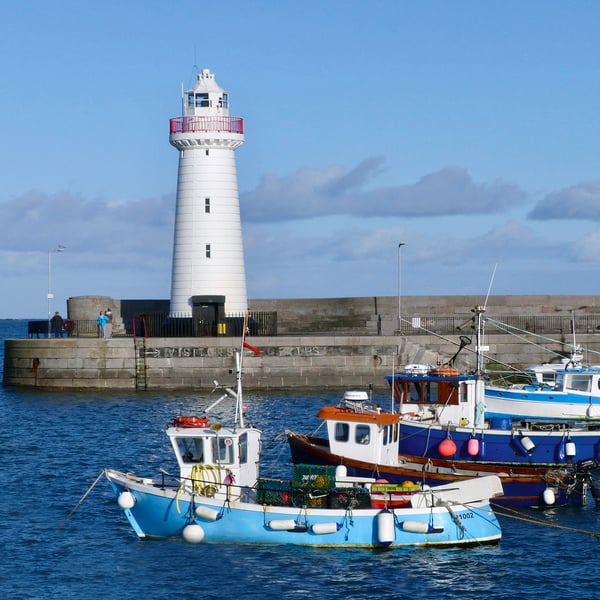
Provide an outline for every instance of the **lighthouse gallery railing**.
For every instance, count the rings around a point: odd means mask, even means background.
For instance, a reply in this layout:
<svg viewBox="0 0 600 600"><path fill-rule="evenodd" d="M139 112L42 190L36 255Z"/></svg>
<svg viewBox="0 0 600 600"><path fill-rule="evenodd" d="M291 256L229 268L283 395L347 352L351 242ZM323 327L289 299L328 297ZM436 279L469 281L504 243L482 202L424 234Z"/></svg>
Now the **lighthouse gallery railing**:
<svg viewBox="0 0 600 600"><path fill-rule="evenodd" d="M184 116L170 119L170 134L206 132L223 132L228 133L243 134L243 118L224 116Z"/></svg>

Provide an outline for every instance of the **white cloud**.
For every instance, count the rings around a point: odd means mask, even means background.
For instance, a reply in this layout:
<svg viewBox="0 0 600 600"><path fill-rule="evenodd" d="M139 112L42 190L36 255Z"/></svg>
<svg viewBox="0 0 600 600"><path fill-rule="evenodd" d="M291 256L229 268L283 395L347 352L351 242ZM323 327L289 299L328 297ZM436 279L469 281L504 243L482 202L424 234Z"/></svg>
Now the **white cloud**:
<svg viewBox="0 0 600 600"><path fill-rule="evenodd" d="M517 185L498 181L491 183L475 183L464 168L449 167L424 176L412 184L383 188L372 187L383 162L381 158L369 158L347 172L341 167L330 167L319 169L302 169L281 178L271 175L264 176L254 191L242 193L242 212L244 220L262 222L295 220L334 215L346 215L364 217L422 217L426 216L488 214L501 212L524 203L527 196Z"/></svg>
<svg viewBox="0 0 600 600"><path fill-rule="evenodd" d="M537 204L527 217L531 219L541 220L558 219L564 220L569 219L600 220L600 180L592 180L575 185L549 194Z"/></svg>

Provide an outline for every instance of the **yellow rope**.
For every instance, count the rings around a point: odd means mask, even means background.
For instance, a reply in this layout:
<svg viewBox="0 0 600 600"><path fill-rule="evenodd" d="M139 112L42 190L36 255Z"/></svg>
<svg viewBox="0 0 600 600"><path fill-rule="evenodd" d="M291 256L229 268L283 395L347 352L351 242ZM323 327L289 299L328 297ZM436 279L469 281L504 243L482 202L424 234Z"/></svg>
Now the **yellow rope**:
<svg viewBox="0 0 600 600"><path fill-rule="evenodd" d="M592 531L580 529L554 523L551 523L525 515L519 511L503 506L501 510L509 511L517 514L510 514L507 512L502 512L497 505L493 511L498 515L535 524L573 532L588 535L600 539L600 533Z"/></svg>
<svg viewBox="0 0 600 600"><path fill-rule="evenodd" d="M221 484L221 470L218 466L210 464L195 464L192 469L189 480L191 481L193 492L202 495L210 497L214 496ZM176 494L175 500L177 512L180 513L179 502L180 493L184 490L187 480L183 480ZM210 480L206 479L210 474Z"/></svg>

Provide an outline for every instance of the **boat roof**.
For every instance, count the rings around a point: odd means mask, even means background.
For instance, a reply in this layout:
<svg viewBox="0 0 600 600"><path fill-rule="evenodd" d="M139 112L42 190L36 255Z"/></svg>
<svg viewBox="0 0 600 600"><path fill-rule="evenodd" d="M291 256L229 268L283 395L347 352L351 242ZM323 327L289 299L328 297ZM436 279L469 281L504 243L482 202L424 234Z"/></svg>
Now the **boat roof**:
<svg viewBox="0 0 600 600"><path fill-rule="evenodd" d="M327 406L320 409L316 416L323 419L330 420L360 422L373 423L385 425L396 424L401 420L402 415L398 413L381 412L373 409L359 410L353 408L349 408L337 406Z"/></svg>

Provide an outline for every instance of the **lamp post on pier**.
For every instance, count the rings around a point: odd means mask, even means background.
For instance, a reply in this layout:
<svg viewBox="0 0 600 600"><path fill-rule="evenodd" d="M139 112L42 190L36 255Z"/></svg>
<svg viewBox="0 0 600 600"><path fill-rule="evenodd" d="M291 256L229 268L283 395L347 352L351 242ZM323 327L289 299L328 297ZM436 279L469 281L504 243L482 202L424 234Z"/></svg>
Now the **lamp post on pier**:
<svg viewBox="0 0 600 600"><path fill-rule="evenodd" d="M52 301L53 297L52 288L52 252L63 252L66 248L63 244L58 244L57 248L48 248L48 291L47 295L48 309L48 320L47 335L49 339L51 336L51 324L52 312L51 314L52 306Z"/></svg>
<svg viewBox="0 0 600 600"><path fill-rule="evenodd" d="M401 269L402 247L406 243L399 243L398 246L398 306L398 333L401 333Z"/></svg>

